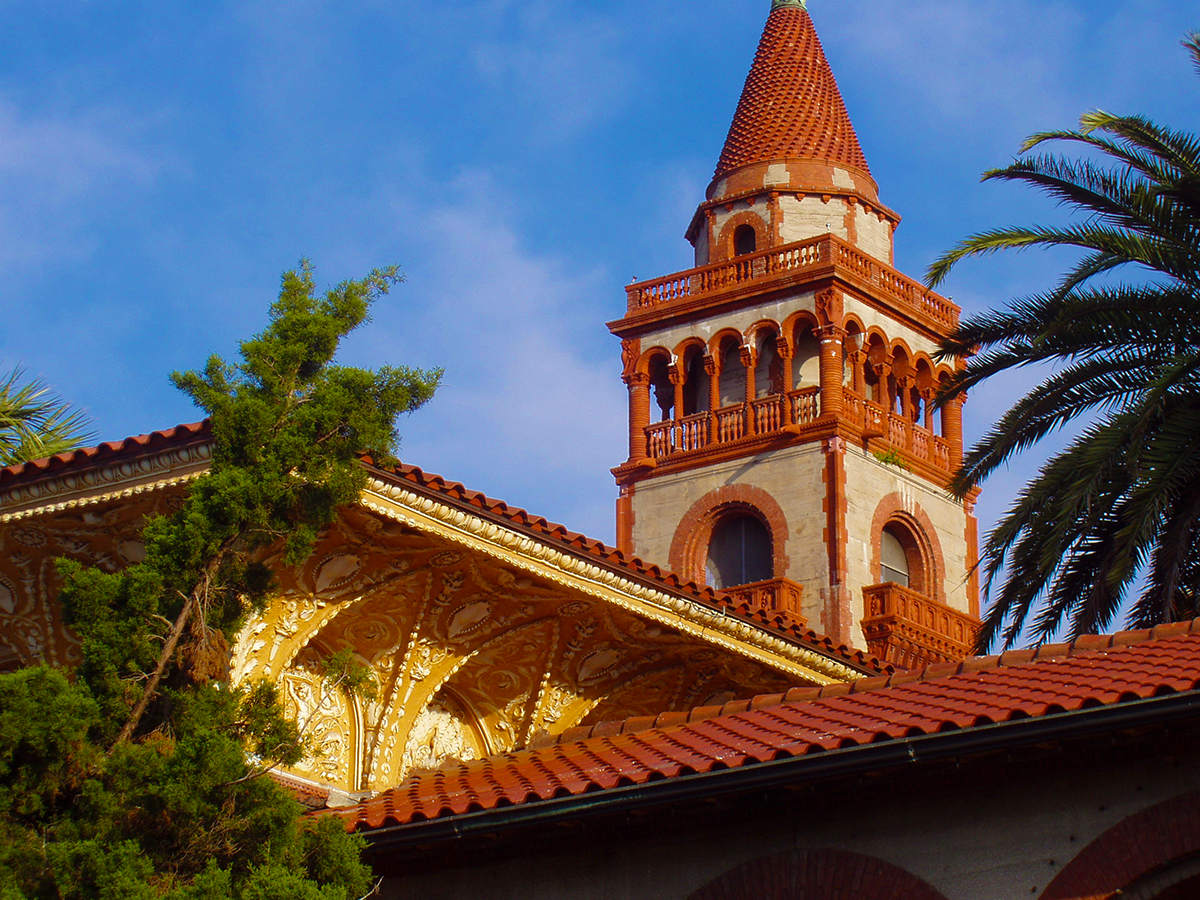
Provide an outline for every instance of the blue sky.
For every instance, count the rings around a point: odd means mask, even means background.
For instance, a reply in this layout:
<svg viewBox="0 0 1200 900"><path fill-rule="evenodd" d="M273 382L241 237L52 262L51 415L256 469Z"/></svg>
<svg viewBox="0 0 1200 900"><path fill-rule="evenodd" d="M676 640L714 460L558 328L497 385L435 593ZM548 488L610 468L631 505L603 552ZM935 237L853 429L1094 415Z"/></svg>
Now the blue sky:
<svg viewBox="0 0 1200 900"><path fill-rule="evenodd" d="M623 284L688 267L690 250L682 235L712 173L769 7L768 0L585 3L572 0L245 0L196 4L118 0L0 1L0 346L0 372L22 364L89 411L103 440L193 421L199 414L166 382L169 371L196 367L262 327L281 272L308 255L325 284L397 262L408 276L346 347L345 362L447 367L445 385L431 406L403 422L402 458L611 541L614 491L608 469L624 458L625 411L617 342L602 324L623 314ZM1183 0L811 0L809 5L885 202L905 217L898 234L897 266L918 278L931 260L971 230L1055 215L1052 207L1017 188L978 183L981 170L1004 163L1032 131L1070 126L1089 108L1140 112L1178 127L1197 129L1200 85L1177 42L1200 18ZM1054 258L1032 255L962 265L944 289L970 312L1037 288L1057 270ZM968 434L979 435L1023 385L1010 379L976 392L968 406ZM980 511L985 527L1008 505L1035 456L988 482Z"/></svg>

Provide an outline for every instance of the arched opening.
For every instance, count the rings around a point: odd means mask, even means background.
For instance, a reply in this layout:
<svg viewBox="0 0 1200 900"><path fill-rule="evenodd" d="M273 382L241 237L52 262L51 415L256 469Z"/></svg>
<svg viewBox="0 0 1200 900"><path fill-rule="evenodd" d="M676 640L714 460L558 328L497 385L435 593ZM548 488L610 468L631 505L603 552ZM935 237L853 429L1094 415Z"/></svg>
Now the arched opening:
<svg viewBox="0 0 1200 900"><path fill-rule="evenodd" d="M777 334L771 329L765 327L759 330L756 341L757 359L755 374L755 397L760 399L772 395L781 394L785 391L783 362L777 351Z"/></svg>
<svg viewBox="0 0 1200 900"><path fill-rule="evenodd" d="M683 395L684 399L683 416L689 416L709 411L710 401L710 378L704 364L704 352L698 348L686 350L685 361L686 376Z"/></svg>
<svg viewBox="0 0 1200 900"><path fill-rule="evenodd" d="M770 580L773 576L773 546L770 531L757 517L748 513L724 519L713 532L709 545L706 568L709 587L723 589Z"/></svg>
<svg viewBox="0 0 1200 900"><path fill-rule="evenodd" d="M905 587L910 587L910 567L906 551L893 526L888 526L883 529L881 540L881 572L882 582L892 582Z"/></svg>
<svg viewBox="0 0 1200 900"><path fill-rule="evenodd" d="M902 518L893 518L886 522L881 531L879 539L879 573L880 583L894 583L929 596L932 578L928 570L928 561L931 555L927 549L928 543L919 527L906 516Z"/></svg>
<svg viewBox="0 0 1200 900"><path fill-rule="evenodd" d="M734 256L741 256L751 254L755 252L757 248L757 235L755 229L750 224L741 224L735 229L733 237L734 249Z"/></svg>
<svg viewBox="0 0 1200 900"><path fill-rule="evenodd" d="M881 406L887 407L890 399L888 380L889 360L887 351L879 336L875 335L870 338L867 348L864 373L865 392L868 399Z"/></svg>
<svg viewBox="0 0 1200 900"><path fill-rule="evenodd" d="M672 418L675 400L674 388L669 375L669 361L665 355L660 353L650 360L649 371L653 398L660 412L659 421L666 421Z"/></svg>
<svg viewBox="0 0 1200 900"><path fill-rule="evenodd" d="M796 389L817 386L820 382L820 343L811 326L805 323L798 325L794 338L793 375L793 383Z"/></svg>
<svg viewBox="0 0 1200 900"><path fill-rule="evenodd" d="M727 338L721 345L721 369L719 378L720 404L721 408L743 403L746 399L746 370L741 359L741 346L731 338Z"/></svg>
<svg viewBox="0 0 1200 900"><path fill-rule="evenodd" d="M858 392L858 382L855 378L853 363L855 354L859 352L863 343L863 336L857 324L852 322L847 325L847 333L843 343L843 370L842 375L843 385Z"/></svg>

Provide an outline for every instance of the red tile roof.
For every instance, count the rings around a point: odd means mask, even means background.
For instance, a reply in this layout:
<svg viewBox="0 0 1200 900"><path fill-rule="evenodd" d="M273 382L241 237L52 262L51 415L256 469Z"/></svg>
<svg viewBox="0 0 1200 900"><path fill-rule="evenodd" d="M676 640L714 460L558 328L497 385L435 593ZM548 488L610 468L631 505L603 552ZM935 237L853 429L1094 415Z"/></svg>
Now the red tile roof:
<svg viewBox="0 0 1200 900"><path fill-rule="evenodd" d="M180 425L176 427L67 452L50 457L0 468L0 485L17 480L33 480L54 475L63 469L77 470L105 464L117 458L130 458L156 452L164 447L190 443L202 443L211 439L211 428L208 419L200 422Z"/></svg>
<svg viewBox="0 0 1200 900"><path fill-rule="evenodd" d="M337 812L351 829L370 830L582 794L724 768L735 769L769 761L1032 718L1195 690L1200 683L1200 620L1196 621L1110 636L1081 638L1077 642L929 667L922 672L903 673L733 703L725 706L571 730L549 745L418 774L361 805Z"/></svg>
<svg viewBox="0 0 1200 900"><path fill-rule="evenodd" d="M779 7L770 14L715 173L718 178L743 165L787 158L822 161L854 167L869 175L868 165L809 14L798 7Z"/></svg>
<svg viewBox="0 0 1200 900"><path fill-rule="evenodd" d="M830 638L800 624L785 612L768 613L745 602L737 603L707 587L683 580L675 573L647 563L560 525L436 475L402 463L393 467L377 466L370 457L362 458L376 476L418 489L473 513L491 517L609 567L620 569L623 574L687 596L692 600L735 617L786 640L803 646L864 672L892 671L890 666L864 652L836 643ZM0 469L0 487L9 482L54 477L64 470L80 470L126 458L134 458L182 444L201 443L212 439L211 423L207 420L38 460Z"/></svg>

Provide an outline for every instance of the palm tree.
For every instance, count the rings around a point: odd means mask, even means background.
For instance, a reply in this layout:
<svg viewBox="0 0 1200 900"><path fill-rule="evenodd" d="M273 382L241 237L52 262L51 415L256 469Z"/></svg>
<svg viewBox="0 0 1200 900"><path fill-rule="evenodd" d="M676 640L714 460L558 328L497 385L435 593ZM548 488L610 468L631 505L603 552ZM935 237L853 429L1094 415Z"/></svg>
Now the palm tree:
<svg viewBox="0 0 1200 900"><path fill-rule="evenodd" d="M1077 215L1064 227L1011 227L973 235L929 267L928 284L937 285L960 259L1008 249L1065 246L1082 250L1081 258L1052 289L966 320L942 345L943 355L966 363L942 397L943 402L1006 370L1037 363L1051 364L1055 372L1016 403L966 456L952 488L962 497L1008 459L1069 422L1086 417L1071 443L1043 466L986 540L980 556L989 606L979 640L981 650L1000 640L1008 648L1025 635L1040 643L1065 630L1072 636L1106 629L1134 597L1126 618L1136 628L1200 615L1200 138L1164 128L1144 118L1095 112L1083 116L1079 130L1036 134L1025 143L1022 155L1051 141L1082 148L1087 156L1023 155L1007 167L986 173L984 178L1020 182L1047 193ZM1183 42L1200 73L1200 32Z"/></svg>
<svg viewBox="0 0 1200 900"><path fill-rule="evenodd" d="M85 413L73 409L52 392L42 380L23 382L24 373L19 367L0 379L0 465L9 465L46 457L75 448L93 439Z"/></svg>

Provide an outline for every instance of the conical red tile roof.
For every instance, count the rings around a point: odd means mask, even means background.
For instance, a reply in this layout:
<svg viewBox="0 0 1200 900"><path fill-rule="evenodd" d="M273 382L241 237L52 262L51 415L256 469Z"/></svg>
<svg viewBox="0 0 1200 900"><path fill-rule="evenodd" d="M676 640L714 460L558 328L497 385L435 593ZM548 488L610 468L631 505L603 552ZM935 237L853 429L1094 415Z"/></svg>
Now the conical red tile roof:
<svg viewBox="0 0 1200 900"><path fill-rule="evenodd" d="M715 173L717 179L742 166L780 159L810 160L853 167L869 175L869 169L832 72L809 14L797 6L776 7L769 17Z"/></svg>

